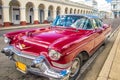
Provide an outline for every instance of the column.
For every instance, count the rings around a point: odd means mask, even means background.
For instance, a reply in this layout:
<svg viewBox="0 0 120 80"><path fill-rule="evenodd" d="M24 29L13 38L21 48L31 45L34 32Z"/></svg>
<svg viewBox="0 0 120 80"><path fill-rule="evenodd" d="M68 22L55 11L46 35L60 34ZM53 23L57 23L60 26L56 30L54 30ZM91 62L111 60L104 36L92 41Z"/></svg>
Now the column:
<svg viewBox="0 0 120 80"><path fill-rule="evenodd" d="M57 15L57 12L56 7L53 11L53 17L51 18L55 19ZM61 15L61 12L60 13Z"/></svg>
<svg viewBox="0 0 120 80"><path fill-rule="evenodd" d="M9 6L3 6L3 18L4 26L6 27L10 26L10 17L9 14L10 16L9 11Z"/></svg>
<svg viewBox="0 0 120 80"><path fill-rule="evenodd" d="M70 14L70 9L68 7L67 12L67 14Z"/></svg>
<svg viewBox="0 0 120 80"><path fill-rule="evenodd" d="M61 15L65 14L65 7L62 7L61 11Z"/></svg>
<svg viewBox="0 0 120 80"><path fill-rule="evenodd" d="M26 25L26 8L24 7L25 8L20 8L20 24L22 25Z"/></svg>
<svg viewBox="0 0 120 80"><path fill-rule="evenodd" d="M47 20L48 16L48 9L44 9L45 20Z"/></svg>
<svg viewBox="0 0 120 80"><path fill-rule="evenodd" d="M34 8L34 24L39 24L39 20L38 13L38 8Z"/></svg>

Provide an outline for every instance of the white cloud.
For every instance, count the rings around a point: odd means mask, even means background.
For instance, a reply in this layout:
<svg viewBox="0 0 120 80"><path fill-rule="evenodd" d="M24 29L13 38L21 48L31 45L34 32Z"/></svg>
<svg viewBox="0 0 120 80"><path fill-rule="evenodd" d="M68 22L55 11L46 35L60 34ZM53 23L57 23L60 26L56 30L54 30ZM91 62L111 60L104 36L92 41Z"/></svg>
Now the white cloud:
<svg viewBox="0 0 120 80"><path fill-rule="evenodd" d="M111 11L111 4L109 2L108 4L106 0L96 0L98 4L98 9L100 10L107 11ZM79 2L85 2L83 3L90 4L91 6L90 0L87 1L89 2L86 3L85 0L72 0L70 1Z"/></svg>
<svg viewBox="0 0 120 80"><path fill-rule="evenodd" d="M111 4L110 3L106 3L108 2L104 0L96 0L98 4L98 9L100 10L107 11L111 11Z"/></svg>

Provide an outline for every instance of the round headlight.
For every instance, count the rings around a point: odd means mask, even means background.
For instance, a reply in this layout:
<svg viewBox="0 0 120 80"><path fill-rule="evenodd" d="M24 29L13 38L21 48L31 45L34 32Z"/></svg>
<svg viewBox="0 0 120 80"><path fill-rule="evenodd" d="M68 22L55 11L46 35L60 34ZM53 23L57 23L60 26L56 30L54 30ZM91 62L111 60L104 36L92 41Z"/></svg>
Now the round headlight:
<svg viewBox="0 0 120 80"><path fill-rule="evenodd" d="M59 60L61 56L62 55L58 52L54 50L50 50L49 53L49 57L53 60Z"/></svg>
<svg viewBox="0 0 120 80"><path fill-rule="evenodd" d="M6 43L10 43L10 39L6 37L4 37L4 42Z"/></svg>

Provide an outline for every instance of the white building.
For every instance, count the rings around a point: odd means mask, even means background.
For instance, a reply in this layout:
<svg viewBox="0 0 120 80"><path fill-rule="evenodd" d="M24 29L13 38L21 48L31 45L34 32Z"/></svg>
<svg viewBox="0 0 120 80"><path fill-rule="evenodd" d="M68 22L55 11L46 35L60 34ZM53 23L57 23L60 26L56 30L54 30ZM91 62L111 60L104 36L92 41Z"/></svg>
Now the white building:
<svg viewBox="0 0 120 80"><path fill-rule="evenodd" d="M98 3L94 0L92 0L93 10L93 14L98 16Z"/></svg>
<svg viewBox="0 0 120 80"><path fill-rule="evenodd" d="M46 20L49 19L53 19L57 16L55 15L64 14L92 14L93 7L83 4L69 1L70 0L0 0L0 25L5 26L7 26L19 24L23 25L30 24L37 24L42 23Z"/></svg>
<svg viewBox="0 0 120 80"><path fill-rule="evenodd" d="M120 18L120 0L112 0L111 7L112 5L112 10L113 14L112 12L114 18Z"/></svg>

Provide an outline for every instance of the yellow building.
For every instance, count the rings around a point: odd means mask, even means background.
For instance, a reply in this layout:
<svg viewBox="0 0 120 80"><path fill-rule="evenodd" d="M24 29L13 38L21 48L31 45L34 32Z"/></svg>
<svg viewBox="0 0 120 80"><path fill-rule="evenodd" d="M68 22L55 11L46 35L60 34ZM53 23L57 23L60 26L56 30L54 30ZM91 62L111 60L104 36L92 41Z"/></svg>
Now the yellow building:
<svg viewBox="0 0 120 80"><path fill-rule="evenodd" d="M93 7L83 4L79 3L72 2L68 0L0 0L0 25L5 26L7 26L19 24L23 25L30 24L37 24L42 23L46 20L50 19L54 19L57 15L62 14L92 14Z"/></svg>

